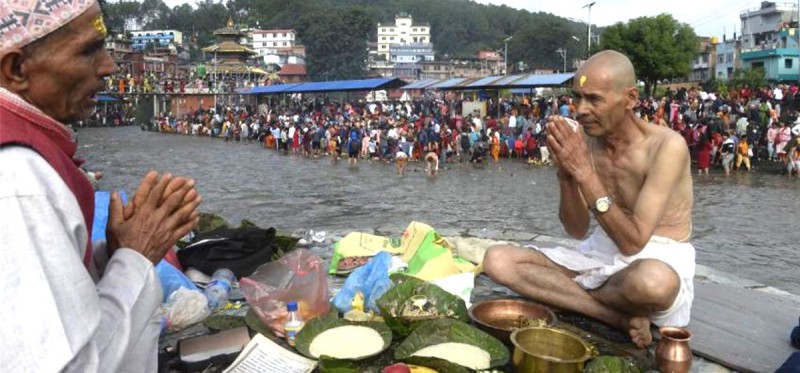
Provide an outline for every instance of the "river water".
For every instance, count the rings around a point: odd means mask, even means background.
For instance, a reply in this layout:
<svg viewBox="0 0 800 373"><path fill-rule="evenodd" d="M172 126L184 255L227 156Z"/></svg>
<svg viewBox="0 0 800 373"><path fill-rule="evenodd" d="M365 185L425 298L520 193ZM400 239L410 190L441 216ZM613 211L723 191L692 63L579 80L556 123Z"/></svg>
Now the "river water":
<svg viewBox="0 0 800 373"><path fill-rule="evenodd" d="M422 221L446 233L484 230L533 233L567 237L557 217L559 195L554 167L538 168L514 161L502 161L496 165L448 165L435 180L426 177L419 163L410 163L405 179L396 177L393 165L360 161L357 167L349 168L346 159L333 166L329 159L311 159L280 155L257 144L227 143L217 139L143 132L134 127L83 129L79 131L79 154L88 160L88 168L105 172L100 188L134 191L143 175L152 169L195 178L204 200L202 210L219 213L234 223L245 218L265 227L271 226L288 231L311 229L343 234L352 231L399 233L412 220ZM692 241L698 252L698 263L800 295L800 223L800 179L758 172L727 177L717 174L695 177L694 237Z"/></svg>

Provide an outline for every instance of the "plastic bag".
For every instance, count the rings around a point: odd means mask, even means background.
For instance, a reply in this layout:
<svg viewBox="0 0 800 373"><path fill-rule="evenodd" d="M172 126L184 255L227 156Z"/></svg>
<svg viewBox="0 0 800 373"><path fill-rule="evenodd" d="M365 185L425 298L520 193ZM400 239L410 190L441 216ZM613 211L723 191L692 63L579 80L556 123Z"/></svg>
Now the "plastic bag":
<svg viewBox="0 0 800 373"><path fill-rule="evenodd" d="M283 337L284 325L288 315L285 304L290 301L297 301L299 315L305 320L322 315L327 314L330 309L328 283L322 259L305 249L298 249L285 255L277 261L260 266L253 274L240 280L240 289L251 308L263 323L278 335Z"/></svg>
<svg viewBox="0 0 800 373"><path fill-rule="evenodd" d="M162 310L163 315L166 320L168 330L173 331L178 331L198 322L202 321L209 316L211 312L208 307L208 302L205 296L197 290L190 290L182 287L179 288L170 295Z"/></svg>
<svg viewBox="0 0 800 373"><path fill-rule="evenodd" d="M179 270L165 260L162 260L154 267L162 285L163 296L162 299L162 303L166 303L171 294L182 287L191 290L198 290L195 284Z"/></svg>
<svg viewBox="0 0 800 373"><path fill-rule="evenodd" d="M352 306L352 302L357 292L361 292L364 297L365 305L365 311L370 311L374 313L380 313L376 303L378 298L386 292L392 286L388 273L392 263L392 255L387 252L381 252L370 259L368 263L352 272L348 277L342 289L337 293L332 302L335 308L340 312L345 313L351 310Z"/></svg>

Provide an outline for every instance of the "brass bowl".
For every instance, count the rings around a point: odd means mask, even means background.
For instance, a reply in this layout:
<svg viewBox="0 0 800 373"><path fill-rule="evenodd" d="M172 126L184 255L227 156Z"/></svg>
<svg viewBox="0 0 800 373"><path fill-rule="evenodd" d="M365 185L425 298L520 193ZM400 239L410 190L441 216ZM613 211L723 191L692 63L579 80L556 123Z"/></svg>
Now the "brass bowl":
<svg viewBox="0 0 800 373"><path fill-rule="evenodd" d="M475 304L469 309L469 316L477 326L481 329L497 338L507 345L511 343L510 336L513 331L522 327L526 327L529 322L544 319L546 325L551 326L557 324L557 317L548 307L529 301L521 299L499 299L483 301Z"/></svg>
<svg viewBox="0 0 800 373"><path fill-rule="evenodd" d="M531 327L515 330L510 337L514 347L512 358L512 363L515 373L582 373L586 361L597 356L597 350L577 335L561 329L542 327Z"/></svg>

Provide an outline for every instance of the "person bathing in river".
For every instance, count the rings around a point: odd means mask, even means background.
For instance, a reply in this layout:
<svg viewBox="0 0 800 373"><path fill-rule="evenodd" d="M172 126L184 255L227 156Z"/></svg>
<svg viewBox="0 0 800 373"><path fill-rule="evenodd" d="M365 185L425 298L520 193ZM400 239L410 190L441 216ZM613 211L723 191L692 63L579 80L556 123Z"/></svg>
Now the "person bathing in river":
<svg viewBox="0 0 800 373"><path fill-rule="evenodd" d="M633 110L639 98L633 66L627 57L614 51L602 51L590 58L575 75L573 89L579 127L574 129L560 116L549 117L547 143L552 155L556 158L560 193L560 219L567 233L580 239L587 235L592 214L599 225L593 233L574 250L561 247L535 250L511 246L494 246L488 250L484 260L485 271L495 281L523 295L560 308L582 313L628 332L634 343L644 348L652 342L650 322L660 326L684 326L689 325L695 267L695 250L690 243L693 195L689 153L682 137L668 128L650 125L636 116Z"/></svg>
<svg viewBox="0 0 800 373"><path fill-rule="evenodd" d="M435 177L438 171L439 160L438 155L432 151L427 153L425 157L426 166L426 170L427 175L431 177Z"/></svg>

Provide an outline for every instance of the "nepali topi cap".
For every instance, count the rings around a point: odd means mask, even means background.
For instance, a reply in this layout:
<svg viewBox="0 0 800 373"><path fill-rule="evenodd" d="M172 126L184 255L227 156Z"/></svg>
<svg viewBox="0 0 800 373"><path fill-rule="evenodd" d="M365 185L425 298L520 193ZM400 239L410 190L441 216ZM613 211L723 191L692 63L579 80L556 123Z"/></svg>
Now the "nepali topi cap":
<svg viewBox="0 0 800 373"><path fill-rule="evenodd" d="M21 48L59 29L83 13L97 3L97 0L0 0L0 53L12 48Z"/></svg>

